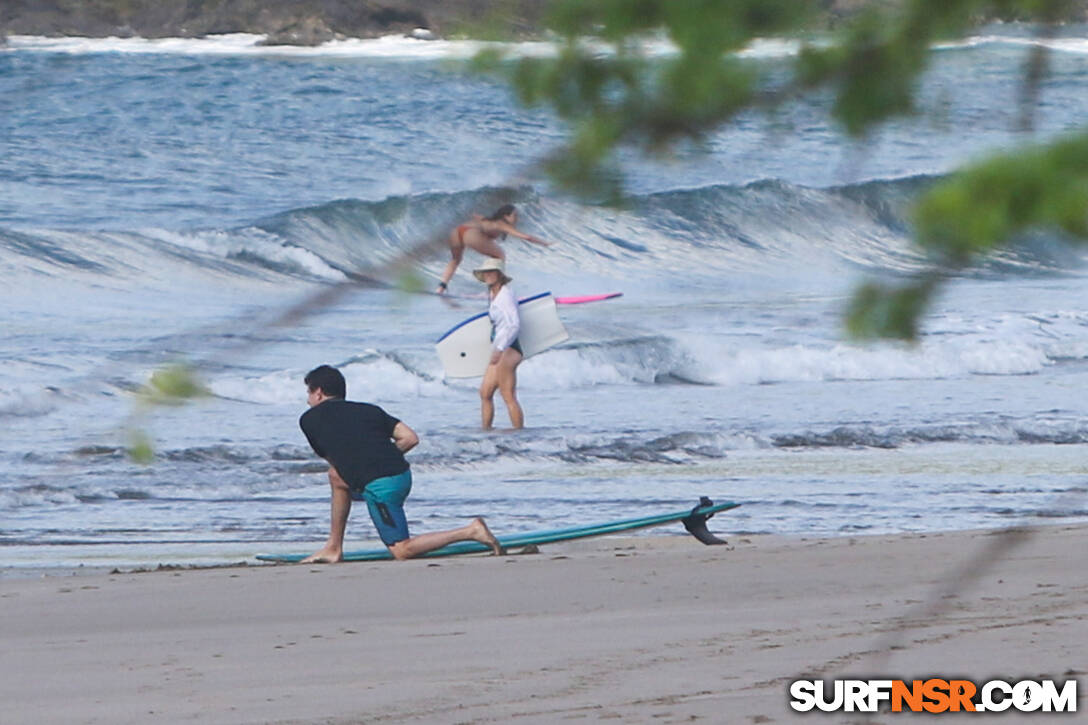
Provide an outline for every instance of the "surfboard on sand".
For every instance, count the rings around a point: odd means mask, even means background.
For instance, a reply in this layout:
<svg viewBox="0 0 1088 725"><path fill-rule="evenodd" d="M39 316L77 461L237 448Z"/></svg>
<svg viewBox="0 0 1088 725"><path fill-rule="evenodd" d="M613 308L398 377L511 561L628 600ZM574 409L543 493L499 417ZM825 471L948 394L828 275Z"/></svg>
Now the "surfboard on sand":
<svg viewBox="0 0 1088 725"><path fill-rule="evenodd" d="M447 378L481 377L486 370L491 356L490 321L486 312L482 312L459 323L440 337L435 346ZM519 300L519 312L521 324L518 340L525 357L530 357L568 339L569 335L559 319L554 298L549 291Z"/></svg>
<svg viewBox="0 0 1088 725"><path fill-rule="evenodd" d="M650 516L607 522L585 526L539 531L498 537L501 544L509 551L529 546L573 540L654 527L681 521L685 528L703 544L716 545L728 543L708 531L705 522L716 513L738 507L738 503L730 502L715 504L707 497L702 497L699 504L693 508ZM455 543L428 553L422 557L437 557L490 552L490 548L478 542L467 541ZM387 548L345 551L344 561L366 561L389 560L393 558ZM263 561L294 563L300 561L309 554L260 554L256 558Z"/></svg>

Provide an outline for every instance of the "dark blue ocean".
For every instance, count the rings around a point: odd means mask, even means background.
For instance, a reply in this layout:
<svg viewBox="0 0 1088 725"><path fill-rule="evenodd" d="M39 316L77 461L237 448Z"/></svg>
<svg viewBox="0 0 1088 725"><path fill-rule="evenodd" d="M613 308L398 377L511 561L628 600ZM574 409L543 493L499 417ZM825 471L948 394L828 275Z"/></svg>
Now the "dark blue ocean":
<svg viewBox="0 0 1088 725"><path fill-rule="evenodd" d="M505 84L467 69L475 44L390 38L294 50L259 47L254 36L165 41L10 38L0 63L0 571L251 561L256 552L314 550L328 533L328 490L323 463L311 453L296 424L306 405L302 374L321 362L344 368L351 397L378 403L421 433L408 512L414 532L447 528L472 515L484 514L498 533L574 525L685 508L703 495L744 504L711 522L717 532L819 536L963 529L1088 519L1088 271L1082 251L1043 231L951 280L916 345L851 343L842 332L842 311L854 286L868 279L896 279L927 264L910 242L909 202L956 167L986 154L1072 132L1088 119L1088 27L1071 26L1049 41L1050 65L1030 132L1021 125L1019 77L1034 42L1030 28L1005 25L938 49L920 88L918 115L892 122L864 140L849 140L828 121L829 98L818 94L768 117L747 114L702 144L654 160L624 152L629 198L621 210L579 202L552 190L536 165L567 133L547 110L520 108ZM522 229L556 243L547 249L511 240L505 244L517 294L624 292L619 300L560 308L571 340L522 364L519 379L527 430L480 431L476 380L445 380L432 344L447 328L483 309L470 252L451 286L459 302L386 288L408 273L432 287L447 259L426 245L472 212L489 213L498 198L519 204ZM182 360L195 366L210 395L185 406L152 406L137 393L155 370ZM790 42L764 41L745 52L753 63L783 63L797 50ZM349 546L373 546L377 540L364 512L349 522ZM155 462L138 465L124 453L137 433L154 441ZM313 300L360 274L379 277L319 305ZM544 53L547 46L522 43L512 53Z"/></svg>

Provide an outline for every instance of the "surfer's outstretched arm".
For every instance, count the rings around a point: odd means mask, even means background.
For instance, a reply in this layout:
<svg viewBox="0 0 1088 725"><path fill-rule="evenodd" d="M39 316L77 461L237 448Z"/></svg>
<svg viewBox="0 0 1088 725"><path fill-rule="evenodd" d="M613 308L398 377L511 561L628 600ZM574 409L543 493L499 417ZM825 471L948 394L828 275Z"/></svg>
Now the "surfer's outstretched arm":
<svg viewBox="0 0 1088 725"><path fill-rule="evenodd" d="M522 232L512 225L505 222L491 222L495 229L501 233L516 237L531 243L547 247L552 246L552 243L530 234Z"/></svg>

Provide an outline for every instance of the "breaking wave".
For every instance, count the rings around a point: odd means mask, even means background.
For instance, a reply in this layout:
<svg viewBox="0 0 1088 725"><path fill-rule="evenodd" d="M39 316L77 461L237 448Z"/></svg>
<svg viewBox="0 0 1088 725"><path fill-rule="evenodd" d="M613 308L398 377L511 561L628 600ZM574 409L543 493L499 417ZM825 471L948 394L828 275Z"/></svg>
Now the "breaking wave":
<svg viewBox="0 0 1088 725"><path fill-rule="evenodd" d="M909 241L911 201L937 178L920 176L825 188L806 187L775 180L670 191L631 197L623 209L584 206L564 199L540 195L531 188L484 188L469 192L397 196L378 201L342 200L290 210L236 228L115 232L0 229L0 263L9 276L39 275L142 276L169 282L181 267L216 276L274 280L285 277L338 282L378 266L413 256L428 274L436 274L442 258L424 245L440 242L451 223L503 201L519 204L525 224L563 242L544 253L528 246L519 253L519 263L545 273L577 268L583 272L667 277L680 269L696 269L702 275L788 272L817 265L907 274L928 261ZM1013 250L996 255L982 265L982 270L1051 273L1065 271L1081 258L1058 239L1043 235L1027 239Z"/></svg>

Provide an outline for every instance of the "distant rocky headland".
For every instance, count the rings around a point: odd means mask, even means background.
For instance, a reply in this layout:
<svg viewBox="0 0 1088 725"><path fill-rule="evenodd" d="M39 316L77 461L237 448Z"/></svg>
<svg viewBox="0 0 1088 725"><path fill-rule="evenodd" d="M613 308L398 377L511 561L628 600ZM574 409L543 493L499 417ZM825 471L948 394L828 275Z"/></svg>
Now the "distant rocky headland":
<svg viewBox="0 0 1088 725"><path fill-rule="evenodd" d="M342 38L370 38L401 33L433 38L470 37L507 40L540 37L549 0L0 0L0 45L7 35L164 38L169 37L200 37L208 35L246 32L265 36L265 44L311 46ZM817 0L828 26L870 4L895 4L903 0ZM1083 21L1088 0L1070 0L1071 13Z"/></svg>
<svg viewBox="0 0 1088 725"><path fill-rule="evenodd" d="M402 33L436 37L467 35L502 38L532 37L539 29L547 0L309 0L53 0L1 0L0 5L0 38L10 35L161 38L170 37L201 37L206 35L243 32L264 35L268 44L315 45L341 38L370 38Z"/></svg>

